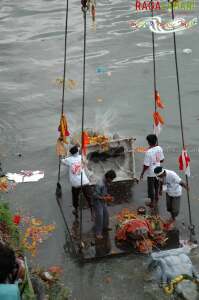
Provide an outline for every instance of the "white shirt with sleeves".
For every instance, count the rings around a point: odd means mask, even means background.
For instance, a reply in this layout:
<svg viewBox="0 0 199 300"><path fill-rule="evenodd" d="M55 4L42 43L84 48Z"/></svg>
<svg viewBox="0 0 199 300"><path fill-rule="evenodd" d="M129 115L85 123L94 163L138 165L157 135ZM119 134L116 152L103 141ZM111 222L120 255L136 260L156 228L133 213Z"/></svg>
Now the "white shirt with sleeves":
<svg viewBox="0 0 199 300"><path fill-rule="evenodd" d="M167 189L166 191L169 196L174 197L178 197L182 195L182 188L180 184L182 180L181 179L174 171L168 170L164 170L166 171L166 175L164 183L165 185L166 183Z"/></svg>
<svg viewBox="0 0 199 300"><path fill-rule="evenodd" d="M150 148L146 151L144 159L144 165L149 167L146 171L145 173L147 177L156 177L155 172L154 174L154 169L159 166L160 166L160 160L161 162L164 158L163 150L160 146L157 146Z"/></svg>
<svg viewBox="0 0 199 300"><path fill-rule="evenodd" d="M89 180L85 172L84 168L82 168L81 155L78 154L72 155L61 160L62 163L69 167L69 176L70 182L73 187L80 187L81 185L81 170L82 172L82 184L85 185L89 184Z"/></svg>

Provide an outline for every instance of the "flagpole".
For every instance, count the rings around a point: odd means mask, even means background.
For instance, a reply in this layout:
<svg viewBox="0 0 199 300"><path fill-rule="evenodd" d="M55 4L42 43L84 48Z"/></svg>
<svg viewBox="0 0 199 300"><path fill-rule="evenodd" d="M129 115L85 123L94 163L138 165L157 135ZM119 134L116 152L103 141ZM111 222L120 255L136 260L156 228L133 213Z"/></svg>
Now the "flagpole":
<svg viewBox="0 0 199 300"><path fill-rule="evenodd" d="M178 94L178 101L180 117L180 121L181 133L182 142L183 150L186 151L185 147L184 130L183 125L182 106L181 102L180 83L179 78L178 63L177 54L176 37L175 32L173 32L174 50L175 63L176 71L177 86ZM189 223L190 237L190 241L193 241L193 236L195 236L195 227L192 223L191 207L190 203L189 184L189 180L187 174L185 174L186 179L187 191L188 208L189 216ZM171 3L172 13L172 20L174 20L174 2L177 0L167 0Z"/></svg>

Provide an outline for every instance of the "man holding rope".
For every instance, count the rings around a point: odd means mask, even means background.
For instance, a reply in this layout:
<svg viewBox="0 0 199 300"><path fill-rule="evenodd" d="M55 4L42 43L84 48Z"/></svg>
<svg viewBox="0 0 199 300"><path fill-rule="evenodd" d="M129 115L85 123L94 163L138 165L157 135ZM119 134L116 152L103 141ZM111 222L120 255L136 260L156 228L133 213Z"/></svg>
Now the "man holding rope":
<svg viewBox="0 0 199 300"><path fill-rule="evenodd" d="M90 188L89 184L90 184L89 180L82 165L81 156L79 153L78 147L77 146L73 146L69 151L71 155L61 160L62 164L63 164L69 167L69 175L70 181L72 188L72 201L74 209L73 213L77 219L78 218L79 198L79 197L81 190L81 171L82 173L82 190L84 195L91 210L91 214L92 214L91 203L91 195Z"/></svg>
<svg viewBox="0 0 199 300"><path fill-rule="evenodd" d="M186 190L190 190L187 184L183 182L179 176L173 171L165 169L161 167L157 167L153 170L157 178L161 184L160 185L160 195L164 190L166 193L166 200L167 210L171 215L171 220L175 222L175 218L178 216L180 209L180 203L182 192L182 187L186 189Z"/></svg>

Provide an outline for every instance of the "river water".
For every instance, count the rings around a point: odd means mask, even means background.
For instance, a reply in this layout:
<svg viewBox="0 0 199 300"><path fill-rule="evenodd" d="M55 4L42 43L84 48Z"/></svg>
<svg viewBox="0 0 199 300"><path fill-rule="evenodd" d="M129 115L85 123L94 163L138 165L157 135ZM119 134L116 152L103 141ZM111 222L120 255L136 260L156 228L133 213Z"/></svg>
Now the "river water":
<svg viewBox="0 0 199 300"><path fill-rule="evenodd" d="M37 257L29 261L47 266L55 264L63 265L65 272L64 282L71 289L71 300L121 300L164 299L162 293L146 274L147 258L138 258L130 257L104 261L100 263L80 266L63 252L64 236L64 229L54 196L57 177L57 159L55 155L55 145L58 134L57 129L59 121L61 98L61 90L56 84L56 79L62 77L63 65L65 0L36 0L32 1L18 0L0 0L0 7L0 153L0 157L4 170L12 172L23 169L45 170L45 179L35 184L18 185L14 192L9 192L5 197L13 209L21 209L26 213L42 218L47 222L56 222L57 228L52 237L40 246ZM137 146L145 146L145 137L152 129L153 95L152 51L150 30L146 28L133 32L128 21L149 15L147 12L136 12L134 0L99 0L97 4L96 31L92 24L91 18L88 13L87 26L86 95L86 127L96 127L112 133L117 132L122 136L132 136L137 138ZM191 202L194 222L198 233L199 192L198 190L199 146L198 128L199 124L199 89L198 84L199 54L199 30L198 25L177 34L178 57L186 143L192 160L191 191ZM164 111L165 125L160 138L160 143L165 149L166 167L178 171L177 158L181 149L181 143L172 35L160 34L155 36L157 63L157 85L166 106ZM79 1L69 1L69 25L67 71L67 78L77 81L74 90L67 89L65 108L68 117L71 133L79 128L81 120L83 33L83 20ZM188 223L187 201L184 194L178 224L184 222L186 227ZM177 12L179 16L189 18L197 16L199 11L197 1L196 6L191 12ZM141 168L142 154L136 154L136 167L138 176ZM112 74L100 74L95 71L102 66ZM66 184L65 189L70 200L70 187ZM189 47L193 53L187 54L182 51ZM61 179L66 180L64 171Z"/></svg>

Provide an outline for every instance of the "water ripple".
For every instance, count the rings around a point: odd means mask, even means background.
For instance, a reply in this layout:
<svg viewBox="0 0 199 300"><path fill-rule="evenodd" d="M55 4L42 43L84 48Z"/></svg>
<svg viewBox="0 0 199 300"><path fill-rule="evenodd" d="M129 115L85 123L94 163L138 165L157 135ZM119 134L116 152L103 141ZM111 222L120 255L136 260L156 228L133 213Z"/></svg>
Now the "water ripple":
<svg viewBox="0 0 199 300"><path fill-rule="evenodd" d="M135 64L140 63L138 64L144 63L148 63L152 61L153 59L153 55L150 53L146 55L140 55L135 57L131 57L116 61L111 67L111 68L115 68L124 66L132 64ZM157 51L156 54L156 59L158 59L158 58L173 54L175 52L172 50L166 50L164 51Z"/></svg>

